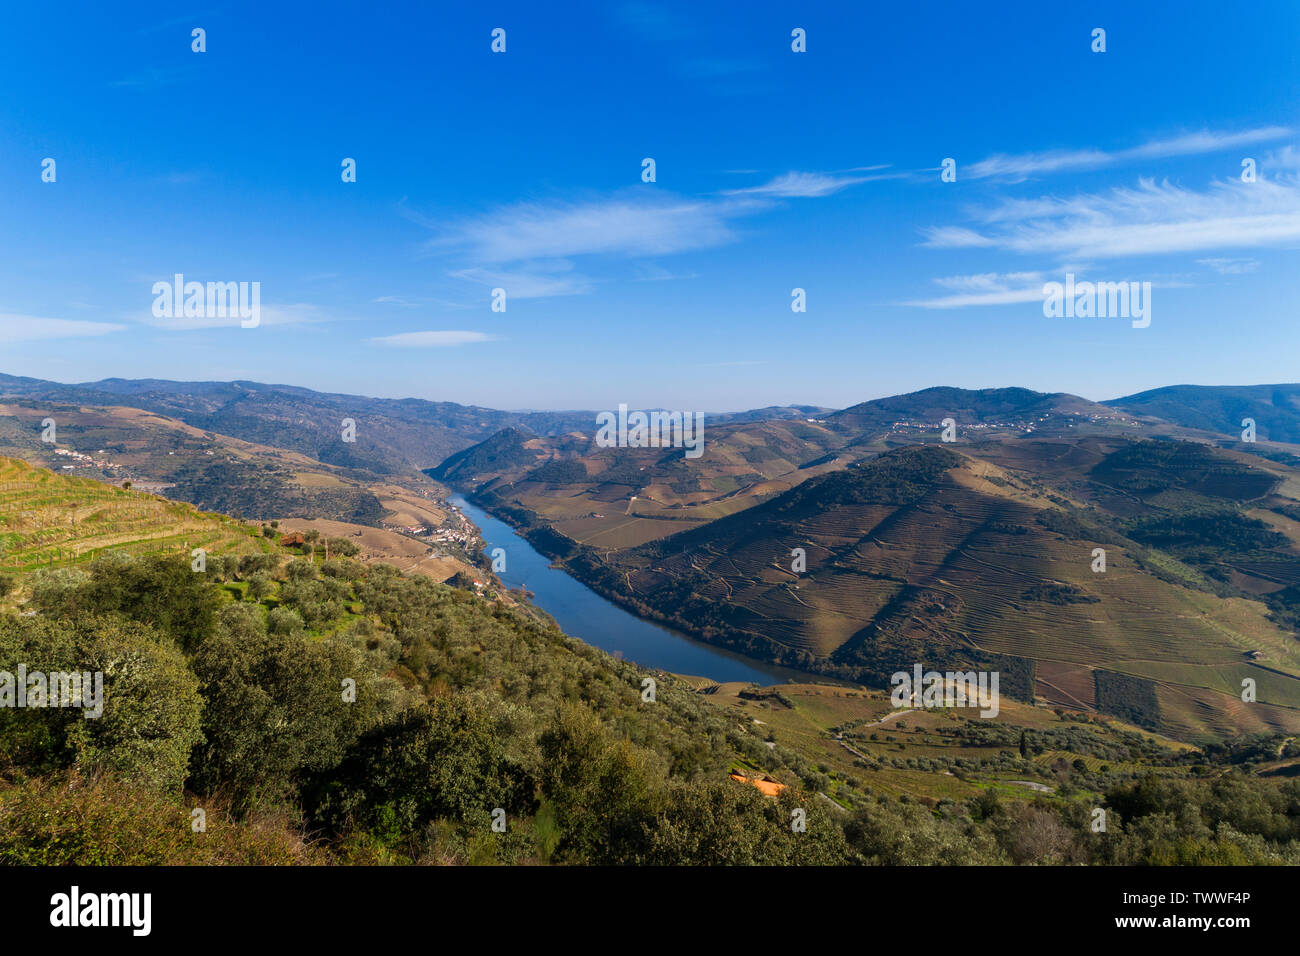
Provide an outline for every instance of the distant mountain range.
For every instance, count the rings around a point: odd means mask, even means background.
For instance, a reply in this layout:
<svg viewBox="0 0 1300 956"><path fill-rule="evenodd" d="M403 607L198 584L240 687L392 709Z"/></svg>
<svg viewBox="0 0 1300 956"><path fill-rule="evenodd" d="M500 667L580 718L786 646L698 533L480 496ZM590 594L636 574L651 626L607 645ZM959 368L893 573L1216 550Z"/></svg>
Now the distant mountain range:
<svg viewBox="0 0 1300 956"><path fill-rule="evenodd" d="M377 471L427 468L505 428L519 428L541 437L592 431L595 411L512 411L418 399L382 399L247 381L216 382L110 379L72 385L0 373L0 396L98 406L125 405L170 416L191 426L250 441L296 450L323 462ZM1300 384L1244 386L1170 386L1098 403L1068 393L1043 393L1021 388L966 389L939 387L868 401L840 410L811 405L788 405L707 415L709 425L733 425L776 420L825 419L833 428L861 432L905 420L933 423L950 416L960 424L1026 423L1045 415L1119 422L1129 417L1239 437L1242 418L1254 418L1260 440L1300 443ZM356 443L340 441L342 418L357 422Z"/></svg>
<svg viewBox="0 0 1300 956"><path fill-rule="evenodd" d="M95 406L125 405L166 415L197 428L248 441L298 451L324 463L363 469L380 474L429 468L453 453L508 427L523 428L535 435L554 435L576 430L591 430L595 411L540 411L516 412L417 399L380 399L247 381L219 382L108 379L73 385L0 373L0 396ZM816 406L775 406L763 409L709 416L712 423L800 417L829 411ZM356 421L356 440L352 444L340 440L345 417Z"/></svg>
<svg viewBox="0 0 1300 956"><path fill-rule="evenodd" d="M425 468L505 427L520 426L544 435L590 424L590 413L538 412L520 414L447 402L379 399L252 382L181 382L113 379L70 385L0 374L0 395L96 406L125 405L172 417L190 426L249 441L298 451L322 462L384 474ZM356 423L356 442L342 441L344 418Z"/></svg>

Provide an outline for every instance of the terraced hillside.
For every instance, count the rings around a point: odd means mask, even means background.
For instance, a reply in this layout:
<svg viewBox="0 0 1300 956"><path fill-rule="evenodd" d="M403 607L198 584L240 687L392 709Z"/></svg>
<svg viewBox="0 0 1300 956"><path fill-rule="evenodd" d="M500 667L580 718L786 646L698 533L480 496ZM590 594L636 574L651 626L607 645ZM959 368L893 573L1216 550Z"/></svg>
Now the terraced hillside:
<svg viewBox="0 0 1300 956"><path fill-rule="evenodd" d="M184 382L112 379L73 385L0 374L0 396L19 397L39 402L97 406L129 406L160 414L200 429L297 452L315 460L344 467L361 467L382 475L408 473L427 466L510 425L526 423L534 431L545 431L574 419L562 413L518 414L445 402L381 399L321 392L298 387L248 382ZM346 417L356 422L356 442L342 442L340 422Z"/></svg>
<svg viewBox="0 0 1300 956"><path fill-rule="evenodd" d="M388 480L367 471L326 464L295 451L253 443L212 431L206 431L154 412L123 406L80 406L17 399L0 404L0 452L63 472L118 484L128 480L140 490L156 491L206 510L255 519L287 516L333 518L376 525L395 507L384 503L394 489L381 493L377 490L399 480L409 485L420 480L418 476ZM43 441L44 421L55 422L54 442Z"/></svg>
<svg viewBox="0 0 1300 956"><path fill-rule="evenodd" d="M1136 429L1130 415L1072 395L1040 393L1021 388L971 390L936 388L862 403L835 413L817 411L800 419L706 421L703 455L687 460L681 448L597 448L593 429L540 438L513 427L450 457L426 473L438 480L492 494L508 505L538 515L554 529L580 543L602 550L622 550L736 513L793 488L805 480L896 447L941 440L942 420L952 418L963 441L1002 437L1080 435L1132 435Z"/></svg>
<svg viewBox="0 0 1300 956"><path fill-rule="evenodd" d="M629 607L745 653L881 686L892 672L913 666L982 666L1002 671L1004 693L1105 712L1184 738L1300 728L1300 652L1287 583L1300 569L1300 547L1282 530L1299 503L1287 493L1295 473L1284 465L1199 444L1097 437L1078 440L1028 438L908 447L818 475L734 514L622 548L570 535L553 513L519 506L545 500L524 482L489 482L478 491L479 500L512 519L576 575ZM1241 702L1242 680L1257 684L1257 702ZM1106 551L1106 571L1094 570L1096 549Z"/></svg>
<svg viewBox="0 0 1300 956"><path fill-rule="evenodd" d="M91 479L63 476L16 459L0 457L0 572L26 572L38 569L88 563L104 551L115 550L137 555L160 553L187 554L196 547L212 553L249 553L272 550L272 545L259 536L257 529L222 515L203 513L192 506L153 495L111 486Z"/></svg>
<svg viewBox="0 0 1300 956"><path fill-rule="evenodd" d="M456 486L472 485L543 517L563 534L591 547L616 550L645 543L743 510L849 460L835 452L846 440L823 423L782 420L707 427L707 438L701 457L687 460L681 448L597 448L590 432L541 439L511 428L425 472L437 480Z"/></svg>

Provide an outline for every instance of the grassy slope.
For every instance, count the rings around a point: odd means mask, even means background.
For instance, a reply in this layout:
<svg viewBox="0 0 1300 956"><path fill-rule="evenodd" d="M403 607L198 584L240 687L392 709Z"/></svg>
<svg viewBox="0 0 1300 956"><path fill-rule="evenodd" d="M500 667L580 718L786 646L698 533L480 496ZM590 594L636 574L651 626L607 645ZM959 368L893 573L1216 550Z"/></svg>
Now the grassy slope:
<svg viewBox="0 0 1300 956"><path fill-rule="evenodd" d="M778 696L742 696L746 685L731 683L712 686L704 699L736 715L737 719L773 745L799 754L807 763L826 769L828 795L842 804L852 804L861 790L933 800L970 798L991 790L1008 799L1027 799L1046 792L1026 784L1049 788L1054 793L1066 779L1086 789L1098 783L1087 775L1133 772L1147 765L1139 752L1145 747L1166 755L1192 752L1192 747L1121 721L1003 700L1000 715L989 721L973 710L945 709L922 712L894 710L886 692L810 683L781 685ZM1020 731L1030 734L1030 765L1016 760ZM1086 773L1061 767L1082 759ZM1177 776L1187 771L1171 766L1160 772ZM977 729L982 738L958 735L969 728ZM750 772L762 769L742 761L738 766ZM1057 747L1063 735L1073 742Z"/></svg>
<svg viewBox="0 0 1300 956"><path fill-rule="evenodd" d="M248 553L271 549L254 528L225 516L200 512L191 505L108 485L89 479L60 475L15 459L0 457L0 571L22 572L87 562L108 549L136 554L171 553L188 554L191 549L203 548L212 553Z"/></svg>

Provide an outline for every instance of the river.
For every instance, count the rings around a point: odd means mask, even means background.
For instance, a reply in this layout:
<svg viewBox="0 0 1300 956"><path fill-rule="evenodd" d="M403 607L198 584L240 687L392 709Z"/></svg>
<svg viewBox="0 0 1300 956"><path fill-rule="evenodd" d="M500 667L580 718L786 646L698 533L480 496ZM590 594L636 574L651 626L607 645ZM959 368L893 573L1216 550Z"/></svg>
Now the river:
<svg viewBox="0 0 1300 956"><path fill-rule="evenodd" d="M551 615L565 633L645 667L682 674L703 676L716 681L751 681L767 686L792 679L810 680L810 675L756 661L695 640L676 631L642 619L607 600L565 572L551 566L551 561L535 549L512 528L456 493L448 500L479 527L488 550L499 547L505 550L506 570L498 575L509 588L524 587L534 595L531 601Z"/></svg>

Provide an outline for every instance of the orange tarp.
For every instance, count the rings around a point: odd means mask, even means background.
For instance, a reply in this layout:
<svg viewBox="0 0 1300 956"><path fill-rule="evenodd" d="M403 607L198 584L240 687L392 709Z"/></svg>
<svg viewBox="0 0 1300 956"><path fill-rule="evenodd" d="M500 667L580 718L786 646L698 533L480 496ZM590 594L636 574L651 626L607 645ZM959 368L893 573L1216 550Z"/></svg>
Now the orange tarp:
<svg viewBox="0 0 1300 956"><path fill-rule="evenodd" d="M757 787L763 794L773 797L779 795L786 786L770 779L749 778L733 770L729 775L731 779L744 783L749 783Z"/></svg>

